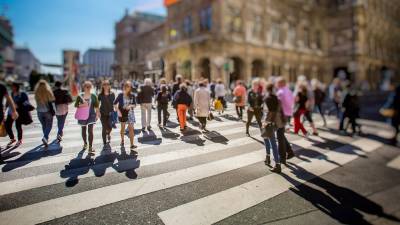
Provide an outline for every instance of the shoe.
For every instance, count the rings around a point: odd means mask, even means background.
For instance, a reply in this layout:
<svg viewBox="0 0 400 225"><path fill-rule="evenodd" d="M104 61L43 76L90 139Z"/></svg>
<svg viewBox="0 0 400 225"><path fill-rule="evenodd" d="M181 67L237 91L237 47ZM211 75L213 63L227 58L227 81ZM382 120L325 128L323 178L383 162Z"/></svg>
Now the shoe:
<svg viewBox="0 0 400 225"><path fill-rule="evenodd" d="M145 129L147 128L143 127L142 128L142 132L145 132Z"/></svg>
<svg viewBox="0 0 400 225"><path fill-rule="evenodd" d="M276 164L274 168L270 169L271 172L276 173L281 173L281 165L280 164Z"/></svg>
<svg viewBox="0 0 400 225"><path fill-rule="evenodd" d="M130 148L131 151L135 151L133 150L137 148L137 146L135 145L131 145Z"/></svg>
<svg viewBox="0 0 400 225"><path fill-rule="evenodd" d="M150 126L148 126L147 129L149 131L151 131L152 127Z"/></svg>
<svg viewBox="0 0 400 225"><path fill-rule="evenodd" d="M94 155L95 153L95 151L92 147L91 145L89 148L89 154Z"/></svg>
<svg viewBox="0 0 400 225"><path fill-rule="evenodd" d="M124 142L122 141L121 140L120 146L123 147L124 146Z"/></svg>
<svg viewBox="0 0 400 225"><path fill-rule="evenodd" d="M60 143L62 140L62 136L61 135L57 135L57 141Z"/></svg>
<svg viewBox="0 0 400 225"><path fill-rule="evenodd" d="M313 132L312 135L317 136L320 134L317 132Z"/></svg>
<svg viewBox="0 0 400 225"><path fill-rule="evenodd" d="M43 145L46 147L48 147L48 140L47 139L43 137L42 140Z"/></svg>
<svg viewBox="0 0 400 225"><path fill-rule="evenodd" d="M16 147L21 145L22 144L22 140L18 140L16 144L15 145Z"/></svg>
<svg viewBox="0 0 400 225"><path fill-rule="evenodd" d="M250 137L251 136L249 132L246 132L246 136Z"/></svg>
<svg viewBox="0 0 400 225"><path fill-rule="evenodd" d="M108 143L112 142L111 141L111 135L109 133L107 136Z"/></svg>
<svg viewBox="0 0 400 225"><path fill-rule="evenodd" d="M7 147L7 148L12 146L16 141L17 140L14 139L10 140L6 147Z"/></svg>
<svg viewBox="0 0 400 225"><path fill-rule="evenodd" d="M290 159L296 156L295 155L293 152L289 152L287 155L287 159Z"/></svg>
<svg viewBox="0 0 400 225"><path fill-rule="evenodd" d="M265 162L264 160L265 165L269 166L271 164L270 155L266 155L266 157Z"/></svg>
<svg viewBox="0 0 400 225"><path fill-rule="evenodd" d="M82 150L86 150L87 148L87 144L85 142L82 149Z"/></svg>

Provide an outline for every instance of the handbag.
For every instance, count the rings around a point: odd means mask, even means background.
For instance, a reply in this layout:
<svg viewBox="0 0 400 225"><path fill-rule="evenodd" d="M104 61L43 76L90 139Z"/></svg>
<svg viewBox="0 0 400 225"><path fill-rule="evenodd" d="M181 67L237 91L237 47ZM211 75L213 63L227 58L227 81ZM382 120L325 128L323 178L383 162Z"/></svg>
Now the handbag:
<svg viewBox="0 0 400 225"><path fill-rule="evenodd" d="M6 137L7 136L6 127L5 129L5 124L6 123L2 122L0 124L0 137Z"/></svg>
<svg viewBox="0 0 400 225"><path fill-rule="evenodd" d="M274 136L275 135L276 125L274 123L270 122L268 123L264 126L261 129L261 137L266 138L264 139L269 138L270 138Z"/></svg>
<svg viewBox="0 0 400 225"><path fill-rule="evenodd" d="M88 105L89 106L79 107L78 107L75 113L75 119L80 120L87 120L89 117L90 106ZM82 99L81 96L80 98Z"/></svg>
<svg viewBox="0 0 400 225"><path fill-rule="evenodd" d="M241 103L242 99L242 96L235 96L233 100L234 102L234 103L238 104Z"/></svg>

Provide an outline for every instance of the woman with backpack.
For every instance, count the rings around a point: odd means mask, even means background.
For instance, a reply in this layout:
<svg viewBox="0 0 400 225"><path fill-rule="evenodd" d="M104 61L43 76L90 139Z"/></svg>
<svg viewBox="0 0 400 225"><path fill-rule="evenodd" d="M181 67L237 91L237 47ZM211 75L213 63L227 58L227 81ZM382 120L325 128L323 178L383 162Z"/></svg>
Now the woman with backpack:
<svg viewBox="0 0 400 225"><path fill-rule="evenodd" d="M21 145L22 143L23 134L22 125L28 125L32 123L32 118L30 113L34 108L29 102L28 95L24 92L20 91L20 83L12 83L12 89L11 96L15 104L19 117L15 120L12 117L12 110L9 108L8 113L5 123L5 127L8 135L9 135L10 141L7 145L7 147L11 147L15 143L16 147ZM12 127L14 121L15 121L15 125L17 132L18 141L15 140L15 138Z"/></svg>
<svg viewBox="0 0 400 225"><path fill-rule="evenodd" d="M82 114L86 113L85 119L76 115L76 117L78 120L78 124L81 125L81 133L84 144L82 149L85 150L89 147L89 153L94 155L95 151L93 148L93 140L94 136L93 132L94 126L100 115L99 110L99 102L97 96L91 92L92 88L92 84L90 81L86 81L83 85L84 92L80 95L78 97L75 102L75 107L79 109L77 109L77 114L82 111Z"/></svg>
<svg viewBox="0 0 400 225"><path fill-rule="evenodd" d="M156 99L157 103L158 121L158 124L161 128L161 126L165 127L168 120L169 113L168 112L168 105L171 100L171 96L170 93L169 93L166 85L162 85L158 94L157 95Z"/></svg>
<svg viewBox="0 0 400 225"><path fill-rule="evenodd" d="M42 141L45 147L48 147L49 135L51 131L53 123L53 118L55 114L54 106L53 106L55 99L54 95L47 81L43 80L41 80L36 84L35 89L35 99L37 104L36 111L37 109L38 118L40 122L42 127L43 135Z"/></svg>
<svg viewBox="0 0 400 225"><path fill-rule="evenodd" d="M67 90L62 89L62 83L58 81L55 84L55 88L53 92L55 99L56 115L58 131L57 134L57 141L60 142L62 141L63 131L66 119L68 112L68 104L72 103L73 101L71 96L68 92Z"/></svg>
<svg viewBox="0 0 400 225"><path fill-rule="evenodd" d="M115 100L115 96L113 92L111 90L111 85L109 80L104 80L102 83L101 88L101 92L98 97L100 105L100 119L102 126L102 135L103 145L105 145L111 141L111 136L110 134L112 130L112 114L114 111L113 104Z"/></svg>
<svg viewBox="0 0 400 225"><path fill-rule="evenodd" d="M179 122L180 124L180 131L182 132L187 128L186 123L186 115L188 107L190 106L192 102L192 98L190 96L187 92L187 89L186 84L182 83L180 86L180 89L176 93L174 96L174 101L173 103L177 110Z"/></svg>
<svg viewBox="0 0 400 225"><path fill-rule="evenodd" d="M118 95L114 102L114 107L117 107L118 111L119 122L121 123L120 136L121 134L121 147L125 146L124 145L124 140L126 124L128 124L130 144L130 149L132 153L138 147L134 143L134 125L136 121L135 118L134 109L136 106L136 99L132 92L132 84L130 81L126 81L123 86L123 92Z"/></svg>

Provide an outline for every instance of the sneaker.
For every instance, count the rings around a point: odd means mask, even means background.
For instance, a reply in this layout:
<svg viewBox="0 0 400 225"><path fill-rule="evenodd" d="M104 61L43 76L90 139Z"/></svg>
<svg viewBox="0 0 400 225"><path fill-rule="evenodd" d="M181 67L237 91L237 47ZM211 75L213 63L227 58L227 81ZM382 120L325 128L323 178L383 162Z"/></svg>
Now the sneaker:
<svg viewBox="0 0 400 225"><path fill-rule="evenodd" d="M42 140L43 145L46 147L48 147L48 140L47 139L43 137Z"/></svg>
<svg viewBox="0 0 400 225"><path fill-rule="evenodd" d="M148 126L147 129L149 131L151 131L152 127L150 126Z"/></svg>
<svg viewBox="0 0 400 225"><path fill-rule="evenodd" d="M112 142L111 141L111 135L109 134L108 133L107 138L108 143Z"/></svg>
<svg viewBox="0 0 400 225"><path fill-rule="evenodd" d="M270 169L271 172L276 173L281 173L281 165L280 164L276 164L274 168Z"/></svg>
<svg viewBox="0 0 400 225"><path fill-rule="evenodd" d="M145 129L147 128L143 127L142 126L142 130L141 128L142 132L145 132Z"/></svg>
<svg viewBox="0 0 400 225"><path fill-rule="evenodd" d="M12 146L16 141L17 140L14 139L10 140L6 147L7 147L7 148Z"/></svg>
<svg viewBox="0 0 400 225"><path fill-rule="evenodd" d="M85 142L82 149L82 150L86 150L87 148L87 144Z"/></svg>
<svg viewBox="0 0 400 225"><path fill-rule="evenodd" d="M266 157L265 162L264 160L265 165L269 166L271 164L270 155L266 155Z"/></svg>
<svg viewBox="0 0 400 225"><path fill-rule="evenodd" d="M92 147L91 145L89 148L89 154L94 155L95 153L95 151Z"/></svg>
<svg viewBox="0 0 400 225"><path fill-rule="evenodd" d="M312 135L317 136L320 134L317 132L313 132Z"/></svg>
<svg viewBox="0 0 400 225"><path fill-rule="evenodd" d="M246 136L250 137L251 136L249 132L246 132Z"/></svg>
<svg viewBox="0 0 400 225"><path fill-rule="evenodd" d="M137 148L137 146L135 145L131 145L130 148L131 151L135 151L133 150Z"/></svg>
<svg viewBox="0 0 400 225"><path fill-rule="evenodd" d="M60 142L62 141L62 136L61 135L57 135L57 141Z"/></svg>
<svg viewBox="0 0 400 225"><path fill-rule="evenodd" d="M22 144L22 140L18 140L15 146L20 146Z"/></svg>

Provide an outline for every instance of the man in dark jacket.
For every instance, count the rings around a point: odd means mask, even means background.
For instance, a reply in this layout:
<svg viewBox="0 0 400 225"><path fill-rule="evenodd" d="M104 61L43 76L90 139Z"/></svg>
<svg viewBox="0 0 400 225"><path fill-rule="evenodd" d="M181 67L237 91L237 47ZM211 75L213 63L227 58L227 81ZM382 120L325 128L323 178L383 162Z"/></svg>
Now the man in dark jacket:
<svg viewBox="0 0 400 225"><path fill-rule="evenodd" d="M144 80L144 84L140 89L137 99L141 107L141 115L142 131L143 131L147 128L149 132L151 129L151 125L150 127L151 121L152 100L154 95L154 90L152 86L152 82L151 79L146 79Z"/></svg>

